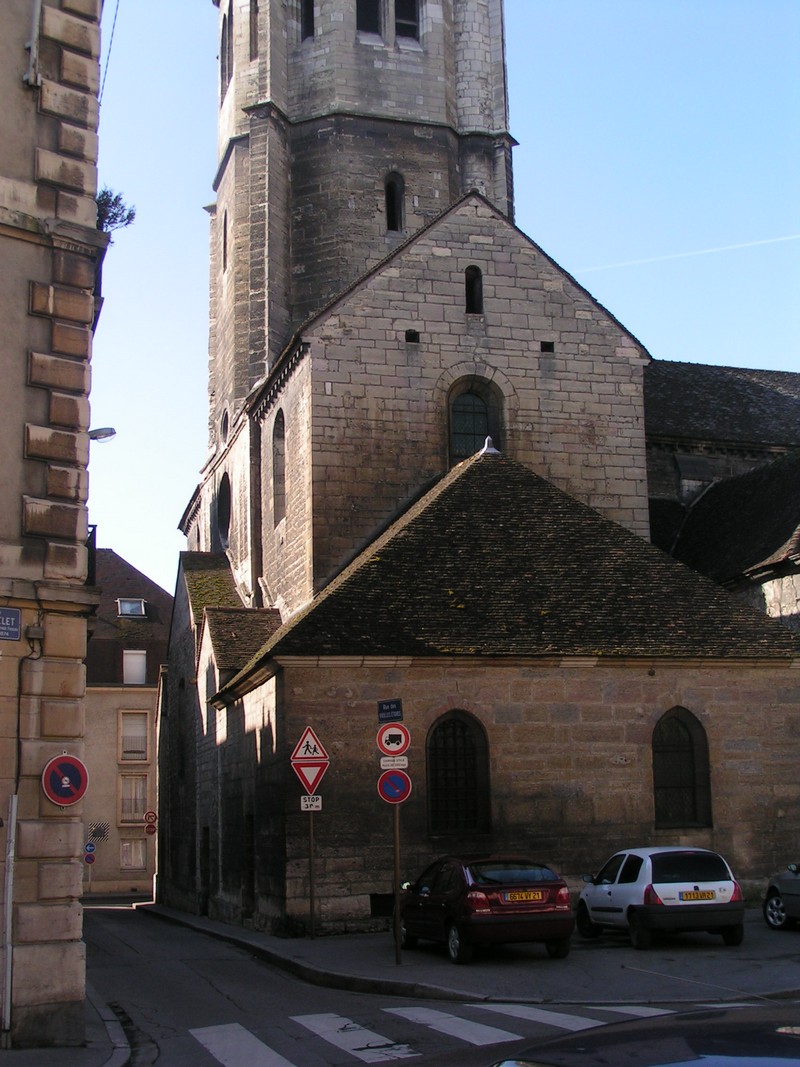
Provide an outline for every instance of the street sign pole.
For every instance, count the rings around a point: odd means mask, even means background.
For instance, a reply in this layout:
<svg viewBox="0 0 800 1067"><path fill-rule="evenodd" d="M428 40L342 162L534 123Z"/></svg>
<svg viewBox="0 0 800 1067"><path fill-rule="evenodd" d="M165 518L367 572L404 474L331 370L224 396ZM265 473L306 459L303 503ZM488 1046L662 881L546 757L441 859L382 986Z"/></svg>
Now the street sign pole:
<svg viewBox="0 0 800 1067"><path fill-rule="evenodd" d="M400 869L400 809L401 805L397 804L394 807L394 924L395 956L397 965L402 964L401 941L401 895L400 880L401 876Z"/></svg>
<svg viewBox="0 0 800 1067"><path fill-rule="evenodd" d="M314 844L314 815L313 811L309 811L309 932L312 940L315 936L315 879L314 875L315 867Z"/></svg>

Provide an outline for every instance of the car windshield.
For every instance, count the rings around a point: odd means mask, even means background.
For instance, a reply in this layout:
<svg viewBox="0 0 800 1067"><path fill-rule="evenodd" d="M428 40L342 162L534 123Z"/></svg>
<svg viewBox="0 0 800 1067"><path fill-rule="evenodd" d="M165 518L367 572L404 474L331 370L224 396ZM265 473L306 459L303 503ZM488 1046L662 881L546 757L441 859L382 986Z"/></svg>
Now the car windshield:
<svg viewBox="0 0 800 1067"><path fill-rule="evenodd" d="M539 864L522 861L488 861L472 864L471 869L475 884L527 884L533 882L557 881L558 877L552 870Z"/></svg>
<svg viewBox="0 0 800 1067"><path fill-rule="evenodd" d="M656 854L651 857L653 883L669 883L705 881L730 880L731 876L722 858L714 853L682 852Z"/></svg>

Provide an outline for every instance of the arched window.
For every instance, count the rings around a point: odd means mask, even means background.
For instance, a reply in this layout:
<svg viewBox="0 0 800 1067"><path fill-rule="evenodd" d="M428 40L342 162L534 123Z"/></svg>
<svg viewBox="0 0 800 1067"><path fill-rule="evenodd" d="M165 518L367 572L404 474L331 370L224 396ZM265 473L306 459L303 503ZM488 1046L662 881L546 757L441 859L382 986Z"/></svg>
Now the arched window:
<svg viewBox="0 0 800 1067"><path fill-rule="evenodd" d="M428 818L430 835L487 833L490 829L490 804L488 747L485 733L481 725L474 717L463 711L452 710L441 717L430 730L426 743Z"/></svg>
<svg viewBox="0 0 800 1067"><path fill-rule="evenodd" d="M388 232L402 232L404 223L404 181L401 174L392 171L385 180L385 195L386 227Z"/></svg>
<svg viewBox="0 0 800 1067"><path fill-rule="evenodd" d="M249 56L251 61L258 58L258 32L259 10L258 0L250 0L249 50Z"/></svg>
<svg viewBox="0 0 800 1067"><path fill-rule="evenodd" d="M286 510L285 455L285 421L283 412L279 411L276 416L273 428L272 447L273 510L274 523L275 527L285 518Z"/></svg>
<svg viewBox="0 0 800 1067"><path fill-rule="evenodd" d="M456 383L449 394L448 403L449 461L451 467L484 448L486 436L491 436L494 447L500 450L502 446L501 434L502 408L499 392L488 381L478 378L466 378Z"/></svg>
<svg viewBox="0 0 800 1067"><path fill-rule="evenodd" d="M357 16L357 30L377 34L381 34L381 0L357 0L356 12Z"/></svg>
<svg viewBox="0 0 800 1067"><path fill-rule="evenodd" d="M397 37L404 37L419 40L419 0L395 0L395 33Z"/></svg>
<svg viewBox="0 0 800 1067"><path fill-rule="evenodd" d="M483 314L483 296L482 273L479 267L472 265L466 268L465 275L465 309L468 314Z"/></svg>
<svg viewBox="0 0 800 1067"><path fill-rule="evenodd" d="M683 707L674 707L663 715L653 730L652 746L655 822L656 828L711 826L711 799L708 745L705 732L701 724L693 714Z"/></svg>
<svg viewBox="0 0 800 1067"><path fill-rule="evenodd" d="M223 16L220 45L220 83L221 97L224 97L233 74L233 6L231 5L227 14Z"/></svg>
<svg viewBox="0 0 800 1067"><path fill-rule="evenodd" d="M314 0L301 0L301 40L313 37L315 32L314 17Z"/></svg>
<svg viewBox="0 0 800 1067"><path fill-rule="evenodd" d="M232 501L230 481L227 473L223 473L217 490L216 509L216 522L220 545L223 549L228 547L232 505Z"/></svg>
<svg viewBox="0 0 800 1067"><path fill-rule="evenodd" d="M223 214L222 227L222 269L224 272L227 268L228 260L228 214L226 210Z"/></svg>

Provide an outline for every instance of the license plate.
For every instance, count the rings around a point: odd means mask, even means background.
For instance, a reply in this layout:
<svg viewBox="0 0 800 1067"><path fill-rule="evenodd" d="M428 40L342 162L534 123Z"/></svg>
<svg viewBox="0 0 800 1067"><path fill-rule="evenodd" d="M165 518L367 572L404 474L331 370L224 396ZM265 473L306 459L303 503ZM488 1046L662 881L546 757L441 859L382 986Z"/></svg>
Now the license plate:
<svg viewBox="0 0 800 1067"><path fill-rule="evenodd" d="M715 899L715 891L683 891L679 893L679 899L683 901L690 901L711 900Z"/></svg>
<svg viewBox="0 0 800 1067"><path fill-rule="evenodd" d="M512 903L513 902L542 901L545 897L544 891L540 890L522 890L518 891L508 891L503 894L504 901Z"/></svg>

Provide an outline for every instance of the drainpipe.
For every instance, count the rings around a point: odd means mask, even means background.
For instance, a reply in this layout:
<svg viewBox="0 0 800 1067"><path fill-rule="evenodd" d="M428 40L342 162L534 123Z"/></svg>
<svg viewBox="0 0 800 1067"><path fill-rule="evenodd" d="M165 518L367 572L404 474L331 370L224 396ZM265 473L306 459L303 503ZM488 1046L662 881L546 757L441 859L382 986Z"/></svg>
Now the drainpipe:
<svg viewBox="0 0 800 1067"><path fill-rule="evenodd" d="M8 821L5 862L4 905L3 939L4 965L2 980L1 1028L0 1047L7 1049L11 1047L12 968L13 936L13 905L14 871L18 794L14 793L9 798Z"/></svg>
<svg viewBox="0 0 800 1067"><path fill-rule="evenodd" d="M38 71L40 28L40 24L42 5L42 0L33 0L33 12L31 38L27 48L29 52L29 59L28 70L23 76L23 81L30 87L37 88L41 86L41 76Z"/></svg>

